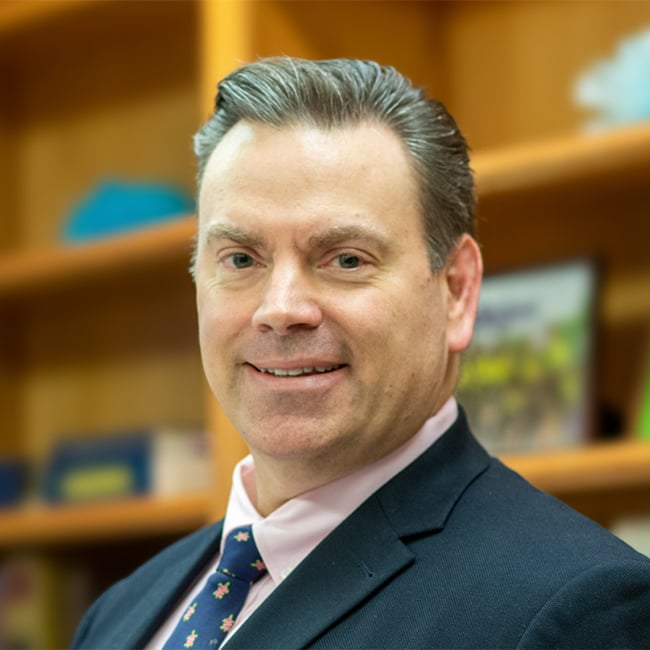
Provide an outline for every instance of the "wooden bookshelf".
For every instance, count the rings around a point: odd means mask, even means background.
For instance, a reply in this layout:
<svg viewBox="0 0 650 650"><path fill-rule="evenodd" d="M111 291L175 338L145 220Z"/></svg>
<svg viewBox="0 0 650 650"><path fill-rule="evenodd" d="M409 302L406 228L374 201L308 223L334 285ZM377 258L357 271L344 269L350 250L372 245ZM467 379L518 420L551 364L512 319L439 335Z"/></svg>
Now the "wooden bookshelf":
<svg viewBox="0 0 650 650"><path fill-rule="evenodd" d="M393 64L449 106L473 148L479 198L479 230L488 272L581 257L594 258L601 271L602 300L598 312L598 366L594 381L597 401L625 415L633 391L650 322L649 218L650 124L587 136L579 132L585 117L571 102L570 87L579 72L599 58L611 54L620 39L650 22L650 3L411 2L192 0L180 2L126 2L73 0L0 1L0 345L0 410L3 414L0 455L19 455L38 465L63 431L119 429L134 424L197 421L213 433L214 483L206 493L167 501L147 500L74 508L0 511L0 552L9 553L24 546L63 548L181 534L223 514L232 467L246 449L204 384L198 350L193 288L187 272L195 223L194 216L97 242L65 247L60 240L61 225L70 206L106 177L165 182L193 194L195 168L190 137L211 109L217 80L245 60L280 54L318 58L353 56ZM619 443L505 459L532 481L605 523L630 510L650 513L649 448L634 442L629 422Z"/></svg>

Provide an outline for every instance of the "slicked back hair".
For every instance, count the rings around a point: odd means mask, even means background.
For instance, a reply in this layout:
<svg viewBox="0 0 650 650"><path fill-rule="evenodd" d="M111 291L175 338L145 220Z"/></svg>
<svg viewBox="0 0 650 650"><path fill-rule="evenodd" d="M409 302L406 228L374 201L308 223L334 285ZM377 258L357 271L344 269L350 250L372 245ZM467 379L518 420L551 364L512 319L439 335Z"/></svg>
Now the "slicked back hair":
<svg viewBox="0 0 650 650"><path fill-rule="evenodd" d="M213 151L228 131L241 120L278 127L312 126L326 130L369 123L382 124L392 130L401 140L417 181L427 248L433 270L441 269L459 237L464 233L475 235L475 197L467 144L454 120L441 103L428 97L395 69L372 61L341 59L318 61L283 57L264 59L242 66L219 82L214 113L195 135L194 146L198 161L198 184L200 188L206 165Z"/></svg>

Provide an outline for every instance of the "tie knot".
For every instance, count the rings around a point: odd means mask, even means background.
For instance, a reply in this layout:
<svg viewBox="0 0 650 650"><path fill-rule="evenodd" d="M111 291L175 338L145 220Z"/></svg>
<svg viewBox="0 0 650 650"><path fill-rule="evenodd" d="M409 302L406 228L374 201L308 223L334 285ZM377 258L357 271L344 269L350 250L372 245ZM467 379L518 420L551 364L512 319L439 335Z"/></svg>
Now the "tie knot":
<svg viewBox="0 0 650 650"><path fill-rule="evenodd" d="M218 570L229 576L242 580L251 584L255 582L267 571L256 545L253 535L251 526L244 526L232 530L228 535L224 546L224 550L219 565Z"/></svg>

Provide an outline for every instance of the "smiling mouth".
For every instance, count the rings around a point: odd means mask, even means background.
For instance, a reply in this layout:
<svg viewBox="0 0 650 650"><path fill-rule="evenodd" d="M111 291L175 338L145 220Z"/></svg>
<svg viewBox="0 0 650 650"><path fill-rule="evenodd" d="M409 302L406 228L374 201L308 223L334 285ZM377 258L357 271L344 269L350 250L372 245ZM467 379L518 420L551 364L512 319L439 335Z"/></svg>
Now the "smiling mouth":
<svg viewBox="0 0 650 650"><path fill-rule="evenodd" d="M331 366L318 366L288 369L272 368L260 368L255 366L251 366L259 372L265 374L269 374L278 377L294 377L307 376L317 374L325 374L343 368L345 364L338 364Z"/></svg>

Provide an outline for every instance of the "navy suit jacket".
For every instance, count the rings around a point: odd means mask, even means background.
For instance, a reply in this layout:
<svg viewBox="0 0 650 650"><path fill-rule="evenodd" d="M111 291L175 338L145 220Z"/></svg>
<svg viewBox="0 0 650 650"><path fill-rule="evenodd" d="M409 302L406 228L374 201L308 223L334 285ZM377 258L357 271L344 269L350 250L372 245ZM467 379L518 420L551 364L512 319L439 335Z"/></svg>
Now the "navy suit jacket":
<svg viewBox="0 0 650 650"><path fill-rule="evenodd" d="M539 492L484 451L471 434L462 413L456 423L432 447L369 498L332 533L287 577L229 640L226 648L650 648L650 560L552 497ZM222 526L220 522L197 532L168 548L103 595L88 611L78 630L72 647L92 649L142 647L166 618L196 576L218 552Z"/></svg>

